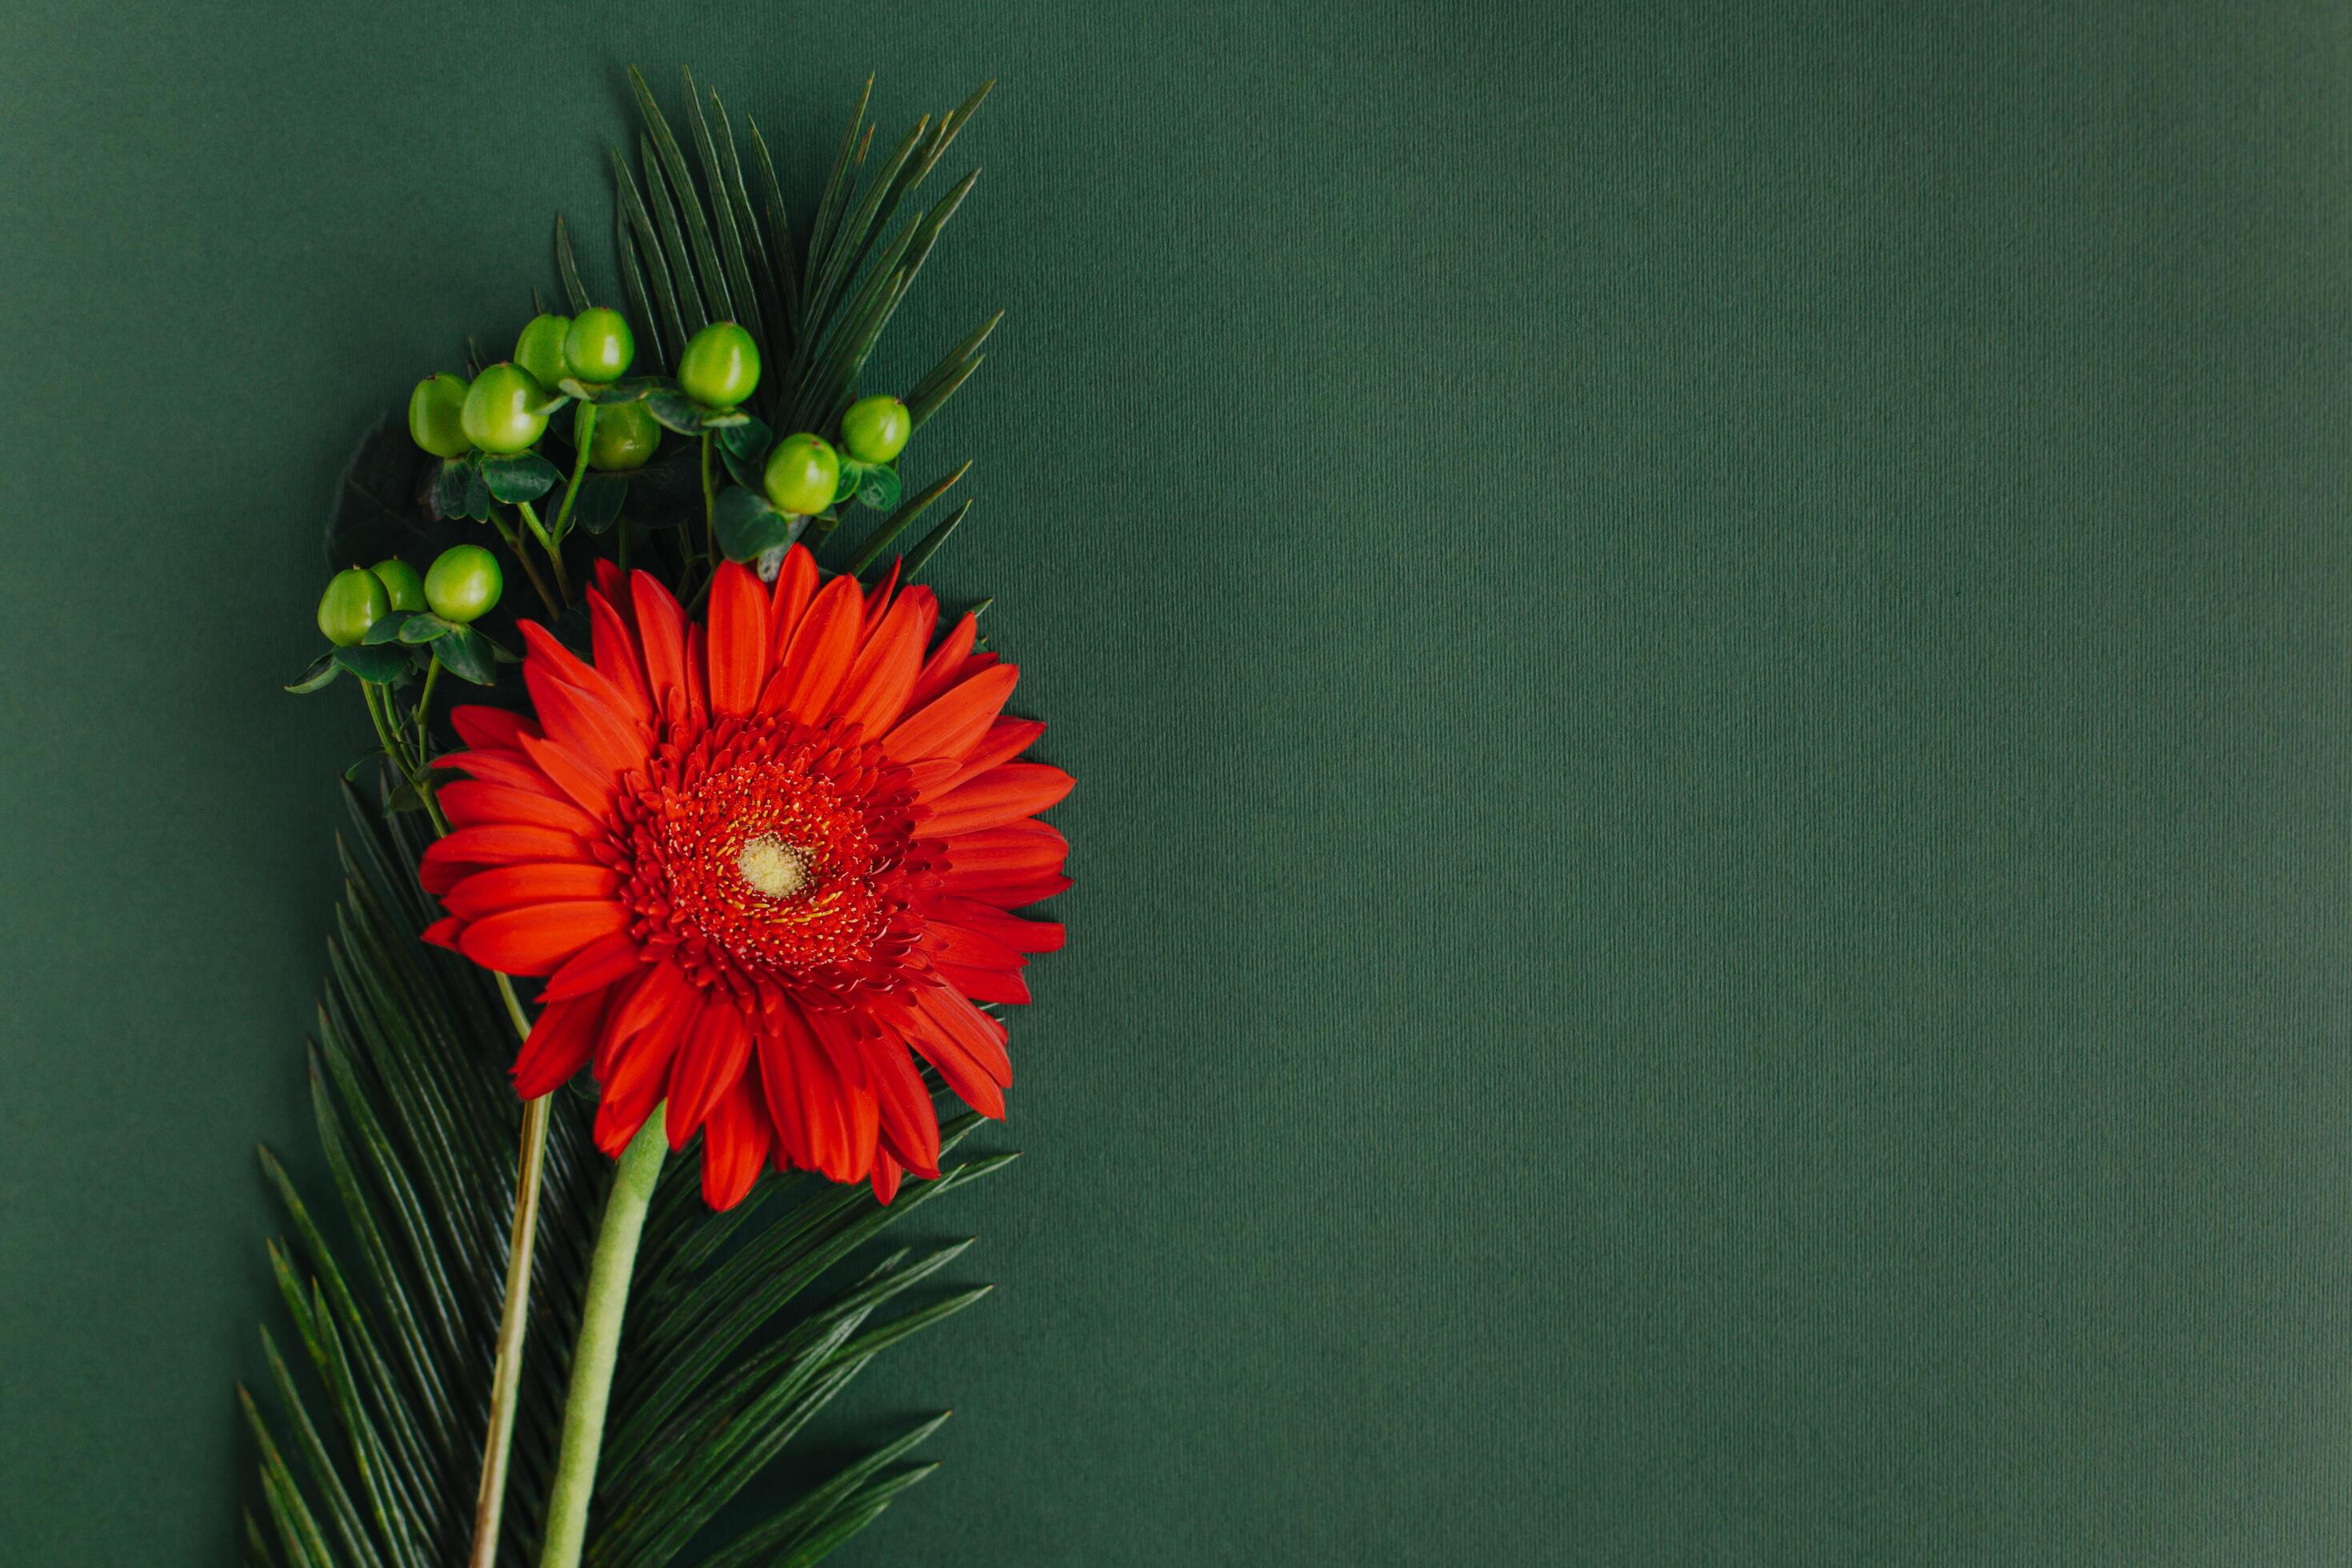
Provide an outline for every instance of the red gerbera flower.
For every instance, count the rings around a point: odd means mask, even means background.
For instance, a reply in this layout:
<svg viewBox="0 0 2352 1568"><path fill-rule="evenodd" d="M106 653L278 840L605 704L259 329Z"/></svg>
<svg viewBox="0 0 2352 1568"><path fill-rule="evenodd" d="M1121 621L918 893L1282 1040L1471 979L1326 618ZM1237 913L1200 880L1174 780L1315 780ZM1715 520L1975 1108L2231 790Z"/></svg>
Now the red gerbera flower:
<svg viewBox="0 0 2352 1568"><path fill-rule="evenodd" d="M602 564L591 610L593 660L583 663L538 625L522 626L532 717L474 706L450 715L467 749L437 762L469 774L437 792L453 830L425 855L424 879L449 912L425 934L490 969L548 978L540 1016L512 1070L520 1095L545 1095L591 1062L603 1090L593 1134L607 1154L618 1154L663 1099L672 1147L704 1133L703 1192L719 1209L740 1202L766 1163L864 1180L887 1203L906 1170L937 1175L939 1129L915 1057L929 1063L972 1110L1001 1119L1011 1075L1003 1026L973 1004L1026 1002L1025 955L1059 947L1063 928L1010 913L1064 889L1065 838L1034 817L1073 785L1062 770L1016 760L1045 726L1000 715L1017 670L974 648L975 619L967 614L928 653L938 602L926 587L866 592L848 575L820 585L812 556L795 546L769 590L741 565L722 565L711 587L707 622L694 625L657 581Z"/></svg>

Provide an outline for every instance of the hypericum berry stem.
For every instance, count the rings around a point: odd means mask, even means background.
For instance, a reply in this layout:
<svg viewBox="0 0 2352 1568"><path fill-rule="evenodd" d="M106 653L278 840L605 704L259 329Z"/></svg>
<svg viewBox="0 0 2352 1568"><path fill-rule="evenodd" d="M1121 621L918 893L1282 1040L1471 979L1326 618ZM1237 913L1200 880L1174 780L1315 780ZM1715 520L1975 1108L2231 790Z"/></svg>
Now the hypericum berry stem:
<svg viewBox="0 0 2352 1568"><path fill-rule="evenodd" d="M645 1220L667 1148L665 1107L657 1105L620 1157L595 1244L571 1369L555 1474L549 1496L541 1568L579 1568L628 1293Z"/></svg>
<svg viewBox="0 0 2352 1568"><path fill-rule="evenodd" d="M416 770L421 774L427 765L429 707L434 689L443 667L436 653L431 660L415 712L414 723L415 731Z"/></svg>
<svg viewBox="0 0 2352 1568"><path fill-rule="evenodd" d="M551 619L561 615L560 607L530 556L524 548L520 539L494 505L490 510L492 522L523 570Z"/></svg>
<svg viewBox="0 0 2352 1568"><path fill-rule="evenodd" d="M706 429L700 439L700 479L706 510L706 539L709 569L715 574L720 558L715 537L715 493L712 478L711 460L712 436Z"/></svg>
<svg viewBox="0 0 2352 1568"><path fill-rule="evenodd" d="M554 542L559 545L568 531L570 516L588 466L596 416L596 405L584 401L578 405L574 424L575 464L566 490L554 520L551 531Z"/></svg>
<svg viewBox="0 0 2352 1568"><path fill-rule="evenodd" d="M564 605L572 603L572 594L559 548L529 501L517 501L518 510L526 525L545 551L553 571L557 589ZM550 605L551 612L560 613L555 605Z"/></svg>

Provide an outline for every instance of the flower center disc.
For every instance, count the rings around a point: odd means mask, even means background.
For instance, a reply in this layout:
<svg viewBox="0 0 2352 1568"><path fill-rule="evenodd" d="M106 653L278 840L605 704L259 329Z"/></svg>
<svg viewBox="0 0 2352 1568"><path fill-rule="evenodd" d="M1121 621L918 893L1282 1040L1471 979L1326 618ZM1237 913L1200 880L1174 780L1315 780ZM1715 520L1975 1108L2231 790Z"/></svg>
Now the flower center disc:
<svg viewBox="0 0 2352 1568"><path fill-rule="evenodd" d="M830 1005L859 991L897 989L917 963L923 926L919 889L934 872L928 857L914 851L908 775L854 734L761 716L725 720L669 741L654 760L645 789L625 804L618 853L627 898L648 926L646 942L676 961L696 984L722 986L748 1004L755 985L772 983Z"/></svg>
<svg viewBox="0 0 2352 1568"><path fill-rule="evenodd" d="M738 855L738 866L746 883L756 891L771 899L783 900L803 892L811 881L806 853L772 833L764 833L745 842Z"/></svg>

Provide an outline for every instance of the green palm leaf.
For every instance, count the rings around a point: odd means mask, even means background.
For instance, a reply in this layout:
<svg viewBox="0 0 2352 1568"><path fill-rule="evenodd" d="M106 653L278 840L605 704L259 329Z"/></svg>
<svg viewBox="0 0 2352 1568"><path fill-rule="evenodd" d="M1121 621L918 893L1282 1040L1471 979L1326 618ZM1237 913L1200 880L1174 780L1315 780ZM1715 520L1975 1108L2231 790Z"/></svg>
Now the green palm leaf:
<svg viewBox="0 0 2352 1568"><path fill-rule="evenodd" d="M808 251L800 256L773 161L757 125L747 117L748 160L719 93L698 95L690 73L682 73L690 158L640 72L629 76L644 125L635 168L620 148L613 150L619 271L648 368L672 369L687 338L707 321L735 319L759 340L764 367L761 416L775 432L831 431L859 392L864 367L950 221L979 178L974 169L928 207L913 202L916 193L989 95L991 82L939 119L923 116L873 170L866 169L873 144L870 79L848 120L811 223ZM980 348L1002 311L949 352L905 397L918 426L931 418L981 363ZM866 571L908 520L884 520L852 555L848 570ZM559 260L571 298L583 299L568 235L558 226ZM819 519L806 542L822 551L835 524Z"/></svg>
<svg viewBox="0 0 2352 1568"><path fill-rule="evenodd" d="M271 1152L261 1155L290 1229L268 1252L292 1333L262 1332L273 1407L238 1390L259 1454L261 1508L243 1519L246 1560L275 1568L431 1568L465 1559L471 1537L503 1277L521 1110L503 1077L514 1036L486 973L417 940L432 911L415 877L427 833L418 814L384 814L346 786L351 824L341 843L344 884L310 1062L313 1110L331 1200L315 1205ZM936 1182L909 1181L887 1209L865 1189L771 1174L738 1209L714 1215L702 1206L691 1149L659 1187L637 1260L586 1560L609 1568L656 1568L676 1560L877 1353L976 1300L982 1290L909 1298L969 1244L891 1251L853 1276L843 1266L905 1214L1010 1162L1009 1153L946 1164ZM563 1089L551 1113L527 1341L499 1561L520 1565L535 1560L588 1258L612 1168L591 1144L592 1101ZM929 1470L905 1462L939 1416L816 1484L715 1550L719 1563L814 1563ZM943 1126L943 1147L954 1147L977 1122L968 1114Z"/></svg>

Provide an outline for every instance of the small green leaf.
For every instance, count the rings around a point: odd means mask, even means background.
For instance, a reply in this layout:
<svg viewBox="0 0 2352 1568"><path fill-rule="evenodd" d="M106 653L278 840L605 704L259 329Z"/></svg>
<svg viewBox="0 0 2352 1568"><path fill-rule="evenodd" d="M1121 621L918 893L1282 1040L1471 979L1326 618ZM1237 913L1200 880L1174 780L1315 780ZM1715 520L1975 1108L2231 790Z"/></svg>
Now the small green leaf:
<svg viewBox="0 0 2352 1568"><path fill-rule="evenodd" d="M750 423L753 417L739 408L707 409L700 416L700 427L704 430L716 430L722 431Z"/></svg>
<svg viewBox="0 0 2352 1568"><path fill-rule="evenodd" d="M687 435L701 434L703 411L682 393L671 387L662 386L648 392L643 399L646 407L658 424L677 433Z"/></svg>
<svg viewBox="0 0 2352 1568"><path fill-rule="evenodd" d="M573 509L572 522L593 535L600 535L606 531L619 516L628 490L628 482L621 475L592 473L583 480Z"/></svg>
<svg viewBox="0 0 2352 1568"><path fill-rule="evenodd" d="M412 645L428 644L457 629L452 624L429 612L416 612L408 616L399 629L398 637L402 643Z"/></svg>
<svg viewBox="0 0 2352 1568"><path fill-rule="evenodd" d="M772 433L765 424L755 417L746 416L739 422L720 428L719 440L727 451L748 461L757 461L764 457L772 440Z"/></svg>
<svg viewBox="0 0 2352 1568"><path fill-rule="evenodd" d="M600 385L593 385L567 377L559 382L559 388L568 395L586 404L607 405L644 401L649 394L666 384L657 378L632 378Z"/></svg>
<svg viewBox="0 0 2352 1568"><path fill-rule="evenodd" d="M452 626L435 642L433 650L445 668L462 679L479 686L492 686L496 680L496 657L493 646L488 637L469 627Z"/></svg>
<svg viewBox="0 0 2352 1568"><path fill-rule="evenodd" d="M463 514L478 521L488 522L493 517L494 498L477 463L467 463L467 490Z"/></svg>
<svg viewBox="0 0 2352 1568"><path fill-rule="evenodd" d="M335 662L362 679L381 684L392 683L409 674L413 667L407 649L395 646L370 646L363 644L337 649L331 657Z"/></svg>
<svg viewBox="0 0 2352 1568"><path fill-rule="evenodd" d="M834 500L836 505L856 495L862 486L866 466L854 459L842 458L839 464L839 470Z"/></svg>
<svg viewBox="0 0 2352 1568"><path fill-rule="evenodd" d="M342 671L343 667L336 661L333 651L330 651L318 657L298 680L286 686L286 691L300 694L317 690L332 682Z"/></svg>
<svg viewBox="0 0 2352 1568"><path fill-rule="evenodd" d="M748 459L729 449L722 442L719 447L719 456L727 471L738 484L757 491L763 489L764 463L757 459Z"/></svg>
<svg viewBox="0 0 2352 1568"><path fill-rule="evenodd" d="M377 646L398 640L407 617L404 613L394 612L378 617L368 628L361 639L363 646Z"/></svg>
<svg viewBox="0 0 2352 1568"><path fill-rule="evenodd" d="M894 467L887 464L863 465L857 493L860 503L875 510L887 511L898 506L901 495L901 481Z"/></svg>
<svg viewBox="0 0 2352 1568"><path fill-rule="evenodd" d="M712 514L714 539L729 560L740 563L752 562L770 550L788 545L797 535L803 521L778 511L763 496L747 488L733 485L719 493Z"/></svg>
<svg viewBox="0 0 2352 1568"><path fill-rule="evenodd" d="M483 479L491 494L499 500L513 503L536 500L562 480L562 475L552 464L536 453L528 451L517 454L485 458L481 465Z"/></svg>
<svg viewBox="0 0 2352 1568"><path fill-rule="evenodd" d="M467 495L473 480L473 466L461 458L442 460L436 476L431 492L434 513L442 520L453 520L468 516Z"/></svg>

